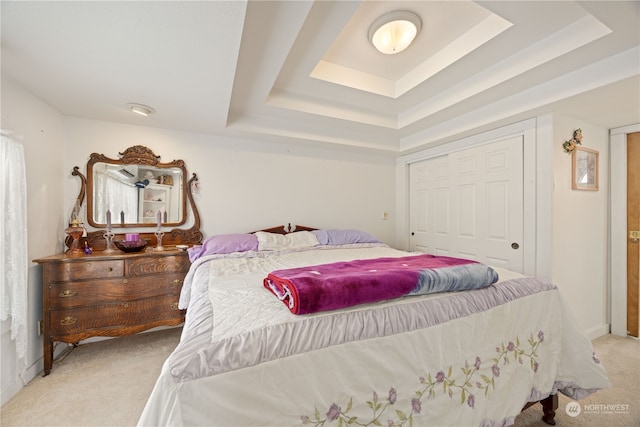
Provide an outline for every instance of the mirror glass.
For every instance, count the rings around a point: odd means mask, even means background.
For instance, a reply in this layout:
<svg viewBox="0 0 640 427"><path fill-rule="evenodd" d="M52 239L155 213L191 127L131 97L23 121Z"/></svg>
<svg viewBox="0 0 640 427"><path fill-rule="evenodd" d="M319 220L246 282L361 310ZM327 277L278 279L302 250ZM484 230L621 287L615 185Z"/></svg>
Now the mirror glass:
<svg viewBox="0 0 640 427"><path fill-rule="evenodd" d="M91 159L87 167L87 219L93 227L141 227L172 226L184 224L186 220L186 209L185 192L186 172L182 162L146 164L145 162L124 162L120 160L113 160L103 156Z"/></svg>

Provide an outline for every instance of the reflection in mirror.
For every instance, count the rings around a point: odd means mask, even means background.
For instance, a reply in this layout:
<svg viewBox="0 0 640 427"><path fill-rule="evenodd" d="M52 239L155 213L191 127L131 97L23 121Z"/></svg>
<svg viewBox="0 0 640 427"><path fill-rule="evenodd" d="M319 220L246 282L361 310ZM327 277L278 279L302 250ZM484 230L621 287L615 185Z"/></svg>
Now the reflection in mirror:
<svg viewBox="0 0 640 427"><path fill-rule="evenodd" d="M161 163L158 156L145 146L133 146L120 153L120 159L112 159L97 153L92 153L87 164L87 220L91 226L102 228L108 225L112 227L136 227L175 226L185 224L187 215L186 208L187 191L186 182L186 169L183 160L177 160L167 163Z"/></svg>
<svg viewBox="0 0 640 427"><path fill-rule="evenodd" d="M110 212L110 219L113 226L130 224L156 224L159 211L162 224L177 224L183 222L184 217L183 206L183 177L181 168L160 168L149 166L133 164L113 164L102 162L93 163L93 221L97 224L107 224L106 212Z"/></svg>

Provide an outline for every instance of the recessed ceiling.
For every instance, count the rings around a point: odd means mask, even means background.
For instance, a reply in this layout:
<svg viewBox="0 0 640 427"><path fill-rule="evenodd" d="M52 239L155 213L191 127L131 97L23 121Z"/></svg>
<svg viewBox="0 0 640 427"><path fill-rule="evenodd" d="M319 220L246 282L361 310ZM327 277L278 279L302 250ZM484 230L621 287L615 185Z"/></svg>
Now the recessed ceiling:
<svg viewBox="0 0 640 427"><path fill-rule="evenodd" d="M560 1L249 1L195 2L2 2L2 76L19 84L65 115L225 136L401 154L487 128L555 111L608 128L640 122L640 2L635 2ZM368 41L369 26L381 15L394 10L408 10L420 15L423 28L410 48L396 55L381 55ZM152 106L157 112L149 117L134 117L126 107L129 102Z"/></svg>
<svg viewBox="0 0 640 427"><path fill-rule="evenodd" d="M312 77L353 88L393 98L398 98L504 31L513 24L473 2L468 1L432 2L394 2L393 6L394 10L408 10L417 14L425 24L408 51L391 58L375 51L366 36L372 23L381 16L389 12L389 5L383 2L374 2L368 1L361 4L327 51L310 74ZM354 55L353 52L367 52L369 55Z"/></svg>

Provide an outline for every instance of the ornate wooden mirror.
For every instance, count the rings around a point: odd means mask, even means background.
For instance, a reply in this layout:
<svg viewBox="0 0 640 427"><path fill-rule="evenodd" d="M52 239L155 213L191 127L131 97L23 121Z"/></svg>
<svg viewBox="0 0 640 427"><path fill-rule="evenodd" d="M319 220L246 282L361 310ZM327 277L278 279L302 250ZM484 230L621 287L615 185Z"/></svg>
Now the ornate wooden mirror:
<svg viewBox="0 0 640 427"><path fill-rule="evenodd" d="M78 167L74 167L73 175L81 178L81 188L78 197L78 205L82 205L86 192L86 222L94 228L107 228L108 223L115 232L119 228L155 228L160 224L163 228L180 226L186 224L188 215L187 201L194 216L194 225L188 229L174 228L167 233L163 239L163 244L180 244L199 243L202 239L199 216L191 191L193 184L197 179L195 172L188 181L186 167L183 160L176 160L166 163L160 162L160 156L154 154L149 148L138 145L129 148L119 154L120 159L113 159L97 153L92 153L87 164L87 177L83 176ZM101 231L88 233L87 242L98 251L106 246ZM150 229L149 233L141 233L143 237L153 242L155 237Z"/></svg>

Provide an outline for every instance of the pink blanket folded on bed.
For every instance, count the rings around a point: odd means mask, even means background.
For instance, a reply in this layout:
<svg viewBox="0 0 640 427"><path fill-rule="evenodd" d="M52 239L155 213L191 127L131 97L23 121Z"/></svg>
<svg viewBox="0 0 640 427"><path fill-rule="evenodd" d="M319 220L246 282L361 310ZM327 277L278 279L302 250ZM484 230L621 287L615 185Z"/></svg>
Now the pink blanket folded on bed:
<svg viewBox="0 0 640 427"><path fill-rule="evenodd" d="M306 314L349 307L360 304L376 302L411 295L420 295L439 292L468 290L486 287L498 280L498 274L490 267L477 262L463 259L422 254L397 258L381 258L343 262L273 271L264 280L264 286L281 300L293 314Z"/></svg>

